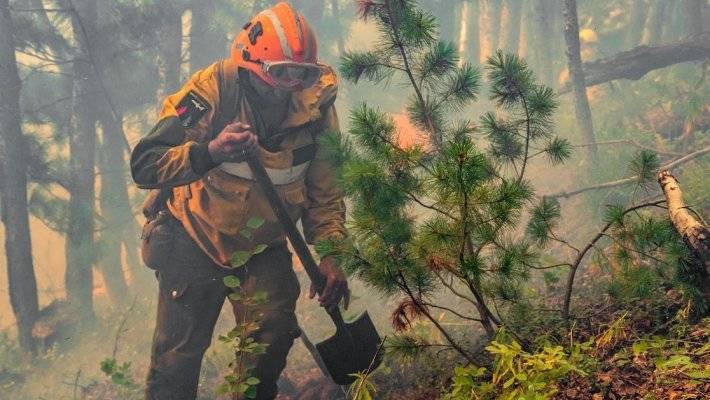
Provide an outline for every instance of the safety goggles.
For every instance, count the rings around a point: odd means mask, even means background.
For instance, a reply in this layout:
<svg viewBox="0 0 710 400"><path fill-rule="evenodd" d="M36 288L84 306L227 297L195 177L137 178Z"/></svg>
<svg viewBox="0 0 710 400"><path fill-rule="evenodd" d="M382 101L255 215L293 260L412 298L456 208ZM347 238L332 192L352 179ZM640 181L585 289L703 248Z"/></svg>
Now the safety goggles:
<svg viewBox="0 0 710 400"><path fill-rule="evenodd" d="M299 89L304 89L313 86L320 78L322 71L318 65L310 63L299 63L288 61L280 62L264 62L262 65L263 71L281 88L294 90Z"/></svg>

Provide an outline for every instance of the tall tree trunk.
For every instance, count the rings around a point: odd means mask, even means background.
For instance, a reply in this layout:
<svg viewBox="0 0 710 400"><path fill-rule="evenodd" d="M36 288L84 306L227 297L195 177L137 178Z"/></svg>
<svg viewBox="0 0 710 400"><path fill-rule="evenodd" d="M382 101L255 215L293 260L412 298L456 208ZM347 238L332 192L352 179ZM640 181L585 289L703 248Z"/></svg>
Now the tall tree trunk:
<svg viewBox="0 0 710 400"><path fill-rule="evenodd" d="M180 75L182 60L182 10L175 7L167 7L163 23L159 30L158 63L158 71L160 82L157 97L160 105L168 94L178 90L180 86ZM215 60L198 60L197 57L201 57L196 45L193 50L192 45L190 49L191 57L191 69L193 60L192 53L194 49L198 54L194 60L196 65L206 65L211 63Z"/></svg>
<svg viewBox="0 0 710 400"><path fill-rule="evenodd" d="M630 20L625 40L627 48L631 48L640 44L642 38L644 27L648 12L648 0L632 0L632 4L630 12Z"/></svg>
<svg viewBox="0 0 710 400"><path fill-rule="evenodd" d="M565 27L564 31L567 50L567 55L569 66L570 78L573 83L575 98L575 107L577 122L583 138L589 145L587 148L590 162L595 162L597 158L597 148L595 139L591 112L586 91L586 87L580 52L579 26L578 21L576 0L565 0L564 5Z"/></svg>
<svg viewBox="0 0 710 400"><path fill-rule="evenodd" d="M73 124L69 139L71 187L69 206L69 224L66 241L67 260L65 282L68 299L73 307L77 308L84 317L93 317L93 303L92 292L93 286L92 265L95 260L94 224L95 208L95 180L96 108L95 73L88 40L98 34L95 24L97 18L96 3L91 0L73 0L74 10L71 16L72 30L79 46L73 68L75 82L72 111Z"/></svg>
<svg viewBox="0 0 710 400"><path fill-rule="evenodd" d="M498 0L480 0L479 12L480 36L480 53L479 58L482 63L498 49L498 42L500 31L501 2Z"/></svg>
<svg viewBox="0 0 710 400"><path fill-rule="evenodd" d="M550 0L533 0L533 17L532 42L533 46L528 49L528 54L534 54L533 58L536 71L542 82L549 86L553 86L554 82L554 75L552 51L552 47L549 42L553 37L553 24L551 16L553 11L554 5Z"/></svg>
<svg viewBox="0 0 710 400"><path fill-rule="evenodd" d="M120 49L110 35L103 34L91 42L91 48L95 50L97 69L96 91L102 93L105 101L100 101L100 108L96 117L101 126L101 141L99 153L100 189L99 202L103 224L99 230L103 253L101 259L97 259L97 264L105 280L109 297L115 305L123 305L128 299L129 290L124 272L121 250L125 251L127 269L131 271L131 275L135 283L152 282L151 273L145 269L138 253L139 248L138 235L140 228L136 222L131 205L128 187L129 171L126 156L130 150L123 127L123 112L114 106L113 95L104 85L112 70L111 59ZM100 18L99 26L110 26L112 21ZM137 291L147 288L143 284L133 288Z"/></svg>
<svg viewBox="0 0 710 400"><path fill-rule="evenodd" d="M139 231L131 209L127 183L128 168L124 155L129 150L123 129L123 116L120 110L115 108L111 91L103 84L111 70L110 60L120 50L111 36L102 29L97 37L91 37L87 44L92 52L96 80L91 81L95 92L101 95L101 99L96 106L95 120L101 124L101 143L98 155L98 167L100 174L100 192L98 197L101 214L101 223L97 230L99 237L100 249L95 260L96 265L103 277L108 295L113 304L121 306L128 300L129 291L123 267L121 250L123 242L130 241L130 245L126 244L128 266L136 269L143 268L137 254L138 245L134 239ZM105 13L100 9L98 22L92 28L110 26L112 21L102 18Z"/></svg>
<svg viewBox="0 0 710 400"><path fill-rule="evenodd" d="M122 139L124 134L121 124L121 116L118 122L114 120L113 116L103 112L100 118L102 140L98 165L101 179L99 202L103 219L102 226L99 230L102 253L97 262L106 284L108 295L114 304L121 305L128 300L128 289L122 266L121 247L125 237L134 237L138 231L130 206L126 181L127 167L123 156L125 147ZM139 267L138 260L132 260L131 267Z"/></svg>
<svg viewBox="0 0 710 400"><path fill-rule="evenodd" d="M505 49L509 53L518 54L520 37L522 8L524 4L524 0L506 0L503 9L501 16L501 22L500 47Z"/></svg>
<svg viewBox="0 0 710 400"><path fill-rule="evenodd" d="M19 341L22 347L29 351L34 351L34 342L32 338L32 327L38 316L38 306L37 287L33 264L27 198L27 170L28 150L22 131L19 99L22 82L19 77L15 55L14 28L10 13L8 0L0 0L0 94L0 156L0 183L0 207L2 221L5 227L5 244L10 302L17 321Z"/></svg>
<svg viewBox="0 0 710 400"><path fill-rule="evenodd" d="M641 43L645 45L654 45L659 43L661 38L664 27L664 16L668 2L665 0L652 0L650 10L646 21Z"/></svg>
<svg viewBox="0 0 710 400"><path fill-rule="evenodd" d="M682 7L682 19L684 22L684 36L689 36L701 33L703 29L703 18L707 3L706 0L683 0Z"/></svg>

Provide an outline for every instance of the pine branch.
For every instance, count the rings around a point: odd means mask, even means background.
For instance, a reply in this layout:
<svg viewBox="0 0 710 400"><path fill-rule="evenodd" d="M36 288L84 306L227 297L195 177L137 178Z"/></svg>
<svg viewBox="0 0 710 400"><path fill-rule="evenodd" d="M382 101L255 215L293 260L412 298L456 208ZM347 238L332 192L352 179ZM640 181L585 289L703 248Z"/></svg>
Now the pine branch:
<svg viewBox="0 0 710 400"><path fill-rule="evenodd" d="M422 94L422 92L413 74L410 64L409 57L404 47L404 45L400 37L400 33L395 20L391 4L390 4L392 0L385 0L385 4L392 26L392 33L396 42L394 43L398 50L402 59L404 65L404 69L416 94L419 103L425 110L425 114L427 125L427 129L432 135L432 139L436 147L441 147L441 139L430 114L426 108L426 103Z"/></svg>
<svg viewBox="0 0 710 400"><path fill-rule="evenodd" d="M525 113L526 134L525 141L525 148L523 162L520 173L518 177L518 183L520 183L524 177L526 166L527 166L531 134L531 119L527 101L525 97L521 91L519 91L519 95L521 99L523 108Z"/></svg>

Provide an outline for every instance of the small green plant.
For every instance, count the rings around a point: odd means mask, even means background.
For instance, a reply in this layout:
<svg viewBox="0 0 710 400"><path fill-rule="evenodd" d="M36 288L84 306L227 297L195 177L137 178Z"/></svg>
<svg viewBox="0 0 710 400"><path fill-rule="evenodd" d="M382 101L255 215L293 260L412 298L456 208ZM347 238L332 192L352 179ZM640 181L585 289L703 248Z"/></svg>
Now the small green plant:
<svg viewBox="0 0 710 400"><path fill-rule="evenodd" d="M375 384L370 380L371 375L363 373L354 374L356 380L351 384L350 389L352 396L351 400L372 400L375 398L374 395L377 391Z"/></svg>
<svg viewBox="0 0 710 400"><path fill-rule="evenodd" d="M631 353L635 360L648 360L654 365L656 378L659 382L668 384L681 379L688 387L710 382L710 365L706 362L710 356L710 343L706 339L705 343L687 340L683 337L652 336L634 341L631 347ZM707 338L710 334L710 319L704 319L695 328L695 335L701 338Z"/></svg>
<svg viewBox="0 0 710 400"><path fill-rule="evenodd" d="M248 361L249 356L261 354L266 350L266 346L258 342L251 336L259 327L259 316L249 312L252 307L263 303L267 300L265 293L256 293L252 295L247 295L243 293L240 279L235 276L231 275L223 279L224 284L233 291L229 295L230 300L239 301L245 309L242 321L237 321L236 326L225 335L220 335L219 340L229 346L235 355L235 359L231 361L229 365L231 372L224 376L224 382L217 389L217 394L231 394L234 400L242 396L248 399L256 398L256 386L260 383L259 379L251 375L254 365Z"/></svg>
<svg viewBox="0 0 710 400"><path fill-rule="evenodd" d="M107 358L100 362L100 369L110 380L110 381L115 387L117 394L123 399L132 398L138 393L139 385L135 383L131 373L131 363L129 362L120 363L114 358Z"/></svg>
<svg viewBox="0 0 710 400"><path fill-rule="evenodd" d="M136 304L136 298L126 311L120 321L116 330L113 349L111 356L106 358L100 362L100 369L109 379L111 384L115 390L117 396L122 399L138 399L141 395L141 387L135 381L132 376L131 369L131 363L127 362L119 363L116 358L121 334L125 332L124 327L128 319Z"/></svg>
<svg viewBox="0 0 710 400"><path fill-rule="evenodd" d="M543 400L551 398L556 392L556 382L571 372L575 372L581 375L587 374L575 364L574 358L565 352L561 346L546 346L540 351L536 353L525 352L517 341L507 339L503 333L498 339L485 348L494 358L492 370L474 365L456 368L449 392L444 395L445 400L497 399L504 400Z"/></svg>
<svg viewBox="0 0 710 400"><path fill-rule="evenodd" d="M250 251L246 251L242 250L234 252L231 257L231 264L233 268L238 268L244 266L251 257L264 251L268 246L264 244L255 244ZM245 227L240 231L240 235L250 241L253 237L253 231L257 229L263 225L264 221L263 219L257 216L252 216L247 222Z"/></svg>
<svg viewBox="0 0 710 400"><path fill-rule="evenodd" d="M254 356L264 353L267 346L254 340L253 334L259 329L260 315L254 312L255 307L266 302L267 298L266 293L262 292L249 293L242 285L241 281L237 276L229 275L223 278L223 282L231 291L228 296L230 300L240 303L242 310L242 319L237 321L235 327L225 335L220 335L219 340L229 346L235 357L229 364L230 372L224 376L224 380L217 388L217 395L231 395L233 399L245 398L250 399L256 398L258 385L261 381L251 374L254 368L252 360ZM253 247L252 251L237 251L232 256L232 268L238 268L244 266L251 256L260 253L265 249L266 245L261 244ZM241 235L248 239L252 239L252 231L257 229L263 224L264 220L258 217L253 217L247 222L246 227L242 230Z"/></svg>

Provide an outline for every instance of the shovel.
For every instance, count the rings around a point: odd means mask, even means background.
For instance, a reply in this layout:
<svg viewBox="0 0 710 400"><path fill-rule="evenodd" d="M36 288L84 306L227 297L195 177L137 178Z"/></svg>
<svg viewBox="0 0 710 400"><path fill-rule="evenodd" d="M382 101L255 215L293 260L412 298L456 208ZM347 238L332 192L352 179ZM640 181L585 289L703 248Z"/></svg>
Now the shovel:
<svg viewBox="0 0 710 400"><path fill-rule="evenodd" d="M339 385L349 385L356 379L350 374L363 373L368 373L379 365L381 361L380 346L381 339L367 312L363 313L351 322L345 322L337 306L327 311L335 325L336 331L334 335L320 343L316 343L316 348L328 372L335 383ZM246 159L255 179L262 189L274 212L284 229L307 274L320 296L325 286L325 279L320 273L317 265L304 239L291 219L268 174L258 157L252 153L247 153Z"/></svg>

